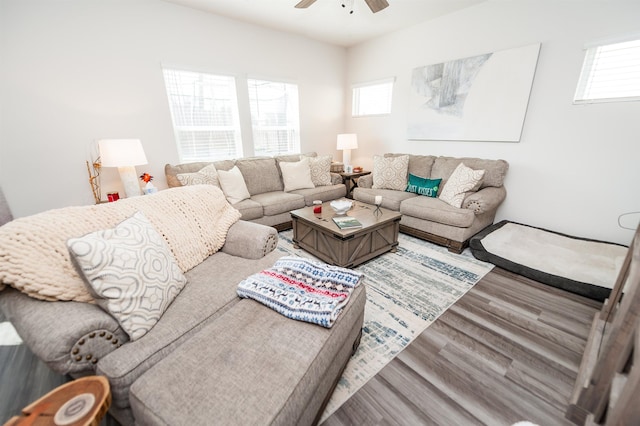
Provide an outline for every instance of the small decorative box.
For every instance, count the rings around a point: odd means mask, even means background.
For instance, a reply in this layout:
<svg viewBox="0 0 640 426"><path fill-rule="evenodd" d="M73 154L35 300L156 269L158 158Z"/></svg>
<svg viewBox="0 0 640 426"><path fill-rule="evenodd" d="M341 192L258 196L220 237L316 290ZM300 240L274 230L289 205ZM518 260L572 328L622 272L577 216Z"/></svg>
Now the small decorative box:
<svg viewBox="0 0 640 426"><path fill-rule="evenodd" d="M339 173L343 172L344 168L344 164L341 162L332 162L330 167L330 171L335 173Z"/></svg>

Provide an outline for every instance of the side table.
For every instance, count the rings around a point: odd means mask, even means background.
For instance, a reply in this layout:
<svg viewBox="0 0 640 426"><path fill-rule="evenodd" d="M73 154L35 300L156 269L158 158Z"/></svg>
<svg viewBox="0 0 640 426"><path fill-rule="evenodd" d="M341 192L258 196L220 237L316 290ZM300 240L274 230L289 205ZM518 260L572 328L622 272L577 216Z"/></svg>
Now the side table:
<svg viewBox="0 0 640 426"><path fill-rule="evenodd" d="M369 175L372 171L363 171L361 172L354 172L350 173L344 172L338 173L342 176L343 184L345 184L347 188L347 192L346 197L349 198L353 198L352 193L353 189L357 187L358 178L362 176Z"/></svg>
<svg viewBox="0 0 640 426"><path fill-rule="evenodd" d="M108 380L102 376L88 376L63 384L23 409L20 416L15 416L8 420L4 426L37 425L68 425L73 426L88 425L97 426L107 411L111 403L111 394Z"/></svg>

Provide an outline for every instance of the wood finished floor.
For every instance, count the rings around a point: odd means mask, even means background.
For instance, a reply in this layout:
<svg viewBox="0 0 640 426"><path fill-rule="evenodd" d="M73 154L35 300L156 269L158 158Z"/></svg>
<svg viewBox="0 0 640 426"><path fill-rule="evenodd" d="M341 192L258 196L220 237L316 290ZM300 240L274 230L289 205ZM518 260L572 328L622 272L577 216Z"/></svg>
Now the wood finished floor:
<svg viewBox="0 0 640 426"><path fill-rule="evenodd" d="M507 425L525 420L542 425L571 425L563 418L575 380L593 316L602 304L527 279L496 268L438 319L326 421L322 426L361 425Z"/></svg>
<svg viewBox="0 0 640 426"><path fill-rule="evenodd" d="M600 307L599 303L549 287L495 268L328 419L323 426L353 425L508 425L521 420L528 420L541 425L556 425L571 424L564 420L564 412L573 386L593 315ZM23 346L0 348L0 424L17 413L22 407L64 382L65 378L52 372ZM100 424L109 426L118 424L109 417Z"/></svg>

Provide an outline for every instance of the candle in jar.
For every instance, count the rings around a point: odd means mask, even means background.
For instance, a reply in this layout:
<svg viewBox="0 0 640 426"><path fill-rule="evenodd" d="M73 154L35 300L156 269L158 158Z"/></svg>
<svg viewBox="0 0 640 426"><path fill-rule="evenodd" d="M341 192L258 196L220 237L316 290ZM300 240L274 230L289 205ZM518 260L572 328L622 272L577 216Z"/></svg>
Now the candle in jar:
<svg viewBox="0 0 640 426"><path fill-rule="evenodd" d="M382 202L382 196L380 195L376 195L375 198L375 205L380 205Z"/></svg>

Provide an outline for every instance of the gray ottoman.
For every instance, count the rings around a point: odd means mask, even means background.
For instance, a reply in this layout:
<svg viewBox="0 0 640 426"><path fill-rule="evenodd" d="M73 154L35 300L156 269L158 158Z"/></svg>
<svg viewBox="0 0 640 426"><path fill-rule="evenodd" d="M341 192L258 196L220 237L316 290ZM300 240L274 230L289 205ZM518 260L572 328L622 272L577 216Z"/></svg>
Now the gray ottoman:
<svg viewBox="0 0 640 426"><path fill-rule="evenodd" d="M147 371L131 386L130 401L136 424L147 425L206 425L210 424L267 425L313 424L317 422L346 364L359 342L366 298L364 285L360 285L354 292L349 303L331 329L289 319L252 300L243 299L215 321L201 330L169 356Z"/></svg>

